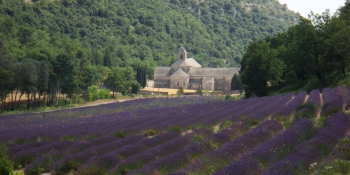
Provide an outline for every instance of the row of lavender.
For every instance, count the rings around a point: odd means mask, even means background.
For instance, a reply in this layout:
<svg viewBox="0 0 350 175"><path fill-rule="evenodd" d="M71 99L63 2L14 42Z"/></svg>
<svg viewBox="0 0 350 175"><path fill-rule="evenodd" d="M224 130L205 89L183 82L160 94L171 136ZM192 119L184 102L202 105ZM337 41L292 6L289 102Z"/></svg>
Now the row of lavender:
<svg viewBox="0 0 350 175"><path fill-rule="evenodd" d="M28 153L27 155L26 151L21 153L20 153L15 156L14 157L15 160L18 160L15 162L23 163L23 161L21 161L21 157L27 157ZM252 106L257 106L262 104L265 103L265 100L270 101L272 100L270 99L276 99L276 97L272 97L274 98L266 98L260 102ZM240 103L243 103L234 107L238 109L238 107L245 109L244 104L247 104L247 100ZM72 159L71 157L66 160L68 162L72 162L71 159ZM223 116L222 112L221 115L219 112L219 115L217 113L216 116L222 116ZM105 158L102 158L109 155L103 155L101 159L103 160ZM67 153L72 154L72 152L68 150ZM45 152L45 150L40 150L40 152ZM47 146L43 148L48 148L51 146ZM137 150L143 150L139 148L138 148ZM68 158L66 158L62 159L64 160ZM256 100L258 99L254 99L252 100ZM235 111L231 111L231 113L233 112ZM107 150L111 150L113 149L109 149ZM81 155L85 155L87 154L83 154ZM68 167L72 167L71 165ZM80 147L82 146L80 145L79 145ZM74 164L77 165L77 163ZM251 106L250 104L249 107ZM223 110L226 111L228 110ZM105 146L107 145L102 145ZM76 146L71 146L74 147ZM103 166L98 166L101 167ZM173 120L172 122L174 122ZM118 150L117 152L119 152ZM101 154L100 152L99 154ZM80 157L79 155L78 157ZM67 160L71 160L69 161ZM81 160L80 162L82 162ZM29 167L31 167L30 165ZM63 167L65 167L64 165ZM185 117L186 119L186 116Z"/></svg>
<svg viewBox="0 0 350 175"><path fill-rule="evenodd" d="M67 110L60 110L48 112L35 113L19 114L1 116L0 131L10 129L15 129L22 128L28 126L42 126L51 125L59 123L68 123L81 121L82 118L84 121L91 120L98 120L94 118L101 118L101 114L108 116L114 114L124 112L133 111L137 111L145 109L156 109L165 107L182 106L186 106L192 104L202 104L217 100L215 98L205 97L197 96L199 97L164 98L151 98L128 100L128 101L112 103L95 106L91 106L71 109ZM24 122L27 125L23 125Z"/></svg>
<svg viewBox="0 0 350 175"><path fill-rule="evenodd" d="M27 166L29 167L33 166L39 161L44 159L38 156L34 153L39 152L45 155L50 153L52 151L50 148L64 152L68 154L73 154L73 152L69 151L69 148L80 147L80 149L75 149L75 150L83 151L82 150L96 147L96 144L91 143L88 140L87 144L78 142L61 142L45 141L41 142L35 142L28 144L14 146L10 148L10 153L15 151L13 150L25 150L18 152L11 157L17 163L15 164L24 166L30 162L34 162L33 165ZM227 112L227 108L230 109L228 114L235 111L231 109L234 109L238 110L239 108L243 109L247 107L250 101L256 101L260 99L252 99L248 100L244 100L235 102L231 102L217 103L217 106L210 104L206 106L201 106L204 107L202 110L206 109L210 109L202 113L194 112L190 111L186 113L180 112L181 116L173 116L168 119L167 126L170 123L178 123L183 125L181 126L185 126L197 121L202 121L202 123L208 123L207 119L210 119L211 116L224 118L225 114L222 112L217 113L217 110ZM157 123L160 127L165 125L158 121L160 117L156 119L153 119L159 122L149 121L142 121L148 124L139 124L143 126L148 126L152 123ZM63 135L65 135L69 132L76 133L80 130L85 127L76 127L72 130L65 131ZM108 156L103 151L96 155L100 156ZM107 137L103 145L109 148L107 141ZM61 160L69 159L65 162L75 162L68 158L66 158ZM238 104L233 108L229 108L233 104ZM112 145L112 149L106 149L108 150L112 150L117 148ZM55 159L59 160L61 158L59 156ZM57 132L59 130L54 130L53 133ZM96 139L91 141L96 143ZM267 100L271 98L266 98L263 100ZM200 110L200 109L195 109L194 111ZM197 120L193 120L194 118L198 118ZM135 120L131 123L135 124ZM131 128L138 128L135 126ZM171 111L170 109L165 111ZM143 150L138 148L137 150ZM41 143L42 145L37 144ZM77 151L77 155L79 152Z"/></svg>
<svg viewBox="0 0 350 175"><path fill-rule="evenodd" d="M271 166L289 154L295 151L303 150L303 146L298 146L304 141L313 136L312 138L304 143L302 144L307 144L309 148L326 147L325 144L314 145L319 138L326 137L325 133L329 132L333 133L333 137L325 138L328 147L325 151L333 149L339 138L337 137L343 137L345 133L349 130L348 116L342 113L338 113L326 120L326 121L321 129L316 132L316 135L312 136L315 131L314 124L311 120L307 119L297 120L285 131L251 151L244 155L246 151L242 150L242 145L246 148L250 146L254 147L254 142L247 145L240 144L245 142L238 139L234 141L240 140L234 144L227 144L214 151L204 155L193 164L179 172L170 174L209 174L219 168L231 161L237 159L233 156L236 154L244 156L226 167L214 173L215 174L260 174L265 171ZM332 112L341 111L343 105L348 103L339 99L349 95L345 94L335 95L339 86L335 92L329 91L329 87L322 92L325 94L325 103L335 106L332 110ZM297 95L292 101L278 111L282 113L283 111L287 117L293 113L295 108L304 102L306 94L307 93L303 92ZM308 162L304 159L300 159L297 164L304 164L297 168L289 165L289 170L295 170L290 174L294 174L300 172L307 172L310 162ZM307 102L312 103L320 104L320 94L318 90L314 90ZM152 171L147 170L152 164L136 171L138 175L145 171L151 173ZM324 155L320 154L317 156L308 156L313 160L321 160ZM342 123L338 131L333 131L336 127L335 122ZM163 170L162 166L157 166L157 168L153 167L153 172L157 172L157 169ZM263 112L268 109L273 110L273 108L266 105L265 110L261 110L257 113ZM219 154L221 149L225 150L224 153ZM323 108L322 112L327 111L327 108ZM128 174L135 174L135 172L133 171ZM303 154L297 154L300 158ZM249 138L241 137L243 140ZM276 113L273 116L281 115ZM273 170L269 169L268 173ZM274 105L278 105L277 101ZM313 117L317 117L316 113ZM259 140L254 138L254 141ZM329 143L332 139L333 142ZM283 101L281 98L279 101ZM284 167L288 167L286 164Z"/></svg>
<svg viewBox="0 0 350 175"><path fill-rule="evenodd" d="M164 148L162 154L155 155L156 151L150 152L146 150L159 150L158 146L171 143L175 144L185 137L178 134L170 133L161 134L150 139L140 135L129 136L124 139L117 139L110 134L123 129L131 133L150 128L161 130L174 126L180 126L184 128L196 129L195 125L206 125L211 126L228 120L232 123L254 119L261 122L275 116L281 116L284 111L284 116L292 116L295 107L304 103L306 99L306 92L300 92L295 97L291 94L269 97L250 99L233 102L227 102L204 104L152 110L145 110L119 113L118 115L112 114L97 116L95 121L86 121L82 119L65 125L65 131L61 132L62 128L47 128L42 134L48 133L57 134L52 138L59 138L66 136L79 137L92 135L97 132L98 138L89 140L73 139L75 141L41 141L37 133L27 134L33 138L37 137L36 140L23 145L10 144L10 153L18 165L30 165L26 167L27 172L42 170L62 173L68 169L79 169L80 174L84 174L84 169L114 173L124 173L139 174L143 172L151 172L158 171L166 173L181 169L195 172L204 170L192 167L204 167L201 163L191 166L187 165L198 159L198 162L206 162L201 158L213 161L218 160L220 166L211 167L210 172L217 170L232 162L235 158L225 161L220 158L231 154L229 143L236 140L247 141L248 149L235 153L239 155L247 153L283 130L278 128L275 121L269 121L271 126L275 126L275 130L271 131L267 129L259 130L264 124L260 125L254 129L231 141L221 142L217 141L220 135L215 135L202 134L199 141L194 141L198 136L195 129L193 136L189 135L183 145L175 149ZM348 93L341 93L337 90L323 90L323 101L332 104L337 101L346 99ZM320 99L320 93L315 90L310 93L307 103ZM268 136L249 141L252 136L247 133L261 133L268 131ZM221 149L226 150L226 155L213 153L220 156L216 159L209 156L204 156ZM26 126L29 130L22 130L18 135L31 131L34 127ZM338 98L332 98L335 93L339 94ZM54 163L46 164L48 158ZM44 156L37 156L38 152L43 153ZM222 132L229 132L225 128ZM232 135L225 137L232 139ZM147 145L148 141L154 144ZM39 134L40 137L45 138L45 136ZM335 111L333 106L330 111ZM11 139L6 141L11 144ZM160 138L170 138L164 140ZM174 167L169 167L170 163ZM328 93L332 95L324 95Z"/></svg>

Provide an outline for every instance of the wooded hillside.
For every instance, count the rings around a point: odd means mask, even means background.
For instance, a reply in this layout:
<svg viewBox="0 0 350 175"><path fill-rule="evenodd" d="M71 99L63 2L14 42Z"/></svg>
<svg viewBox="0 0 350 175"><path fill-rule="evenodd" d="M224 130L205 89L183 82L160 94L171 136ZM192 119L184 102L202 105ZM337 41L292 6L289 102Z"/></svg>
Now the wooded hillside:
<svg viewBox="0 0 350 175"><path fill-rule="evenodd" d="M242 81L245 85L246 96L263 96L272 93L284 93L292 91L311 90L316 88L321 89L327 87L335 87L341 84L346 86L350 85L350 68L349 64L350 60L350 49L349 45L350 37L350 1L347 0L344 7L340 8L337 13L333 15L327 10L322 14L310 14L310 19L300 18L298 24L289 28L288 31L280 33L272 37L270 36L250 44L246 52L243 57L242 63L241 74Z"/></svg>
<svg viewBox="0 0 350 175"><path fill-rule="evenodd" d="M238 66L247 45L253 41L285 30L290 26L297 23L298 15L292 12L275 0L212 0L208 1L186 0L62 0L58 1L40 0L32 0L32 3L27 3L22 0L14 0L8 1L0 0L1 28L0 40L4 41L8 49L5 53L20 59L27 57L35 59L45 59L39 57L50 57L55 56L59 53L71 53L74 58L85 58L92 64L108 66L128 66L137 61L145 61L150 67L170 65L175 58L176 53L180 46L184 46L189 52L190 56L194 56L199 63L206 67L223 67L223 59L228 61L228 66Z"/></svg>
<svg viewBox="0 0 350 175"><path fill-rule="evenodd" d="M190 57L194 57L203 67L224 67L224 60L228 61L228 67L239 66L242 56L248 44L254 41L276 33L285 31L290 26L297 23L298 15L290 11L284 6L273 0L213 0L209 1L183 0L62 0L55 1L49 0L33 0L29 1L19 0L0 0L0 101L4 102L6 98L10 98L11 103L2 107L13 109L19 106L18 100L25 94L28 96L27 109L34 105L41 106L41 101L45 101L49 105L59 105L58 94L64 94L70 99L69 103L82 97L86 100L95 99L99 96L95 94L97 87L91 87L101 82L113 92L134 93L146 85L146 77L152 79L155 66L169 66L176 58L177 50L182 46L186 48Z"/></svg>

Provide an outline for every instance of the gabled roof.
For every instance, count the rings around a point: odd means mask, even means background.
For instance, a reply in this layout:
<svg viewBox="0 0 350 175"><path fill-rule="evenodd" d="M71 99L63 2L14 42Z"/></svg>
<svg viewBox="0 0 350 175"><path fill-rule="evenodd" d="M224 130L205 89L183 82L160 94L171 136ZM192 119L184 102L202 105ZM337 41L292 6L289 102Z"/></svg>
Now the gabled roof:
<svg viewBox="0 0 350 175"><path fill-rule="evenodd" d="M170 75L170 71L171 67L156 67L155 69L154 76L157 77L162 76L166 77L164 76L168 76Z"/></svg>
<svg viewBox="0 0 350 175"><path fill-rule="evenodd" d="M228 76L233 77L235 73L239 74L239 68L191 68L189 74L192 76L199 76L216 77L220 76L222 77L226 77Z"/></svg>
<svg viewBox="0 0 350 175"><path fill-rule="evenodd" d="M180 68L176 71L174 71L176 72L172 74L171 77L189 77L189 75Z"/></svg>
<svg viewBox="0 0 350 175"><path fill-rule="evenodd" d="M202 67L199 63L192 58L188 58L184 60L182 59L178 59L174 64L173 62L172 67L176 66L183 67L198 67L198 68Z"/></svg>
<svg viewBox="0 0 350 175"><path fill-rule="evenodd" d="M185 47L181 47L178 52L179 53L187 53L185 49L183 48Z"/></svg>

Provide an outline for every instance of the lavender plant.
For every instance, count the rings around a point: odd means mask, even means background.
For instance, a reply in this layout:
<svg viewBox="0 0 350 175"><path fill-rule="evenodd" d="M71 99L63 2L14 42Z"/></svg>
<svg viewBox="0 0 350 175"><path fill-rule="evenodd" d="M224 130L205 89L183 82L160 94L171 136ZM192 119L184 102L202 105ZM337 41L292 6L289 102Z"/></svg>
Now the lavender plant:
<svg viewBox="0 0 350 175"><path fill-rule="evenodd" d="M249 175L257 174L261 174L267 166L268 167L293 151L304 141L312 136L314 132L313 124L310 120L306 119L302 119L295 122L286 130L260 145L260 146L252 150L244 155L234 162L229 164L223 168L215 172L214 174L251 174Z"/></svg>
<svg viewBox="0 0 350 175"><path fill-rule="evenodd" d="M330 88L326 88L322 90L323 98L324 103L322 108L321 115L326 116L327 116L336 112L341 112L343 109L343 102L339 96Z"/></svg>
<svg viewBox="0 0 350 175"><path fill-rule="evenodd" d="M323 125L316 133L313 137L308 140L300 145L297 150L273 165L267 168L267 170L264 174L268 175L277 174L309 174L310 166L315 163L322 161L325 157L329 156L330 153L334 148L340 139L344 137L350 128L350 120L349 116L343 113L335 113L326 120Z"/></svg>

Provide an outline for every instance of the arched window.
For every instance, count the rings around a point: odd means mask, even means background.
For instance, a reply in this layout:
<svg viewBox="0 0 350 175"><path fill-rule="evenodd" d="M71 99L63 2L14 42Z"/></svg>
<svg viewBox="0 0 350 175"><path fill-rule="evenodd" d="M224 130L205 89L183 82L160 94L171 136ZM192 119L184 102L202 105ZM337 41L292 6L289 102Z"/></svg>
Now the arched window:
<svg viewBox="0 0 350 175"><path fill-rule="evenodd" d="M180 55L180 59L183 59L183 55Z"/></svg>

